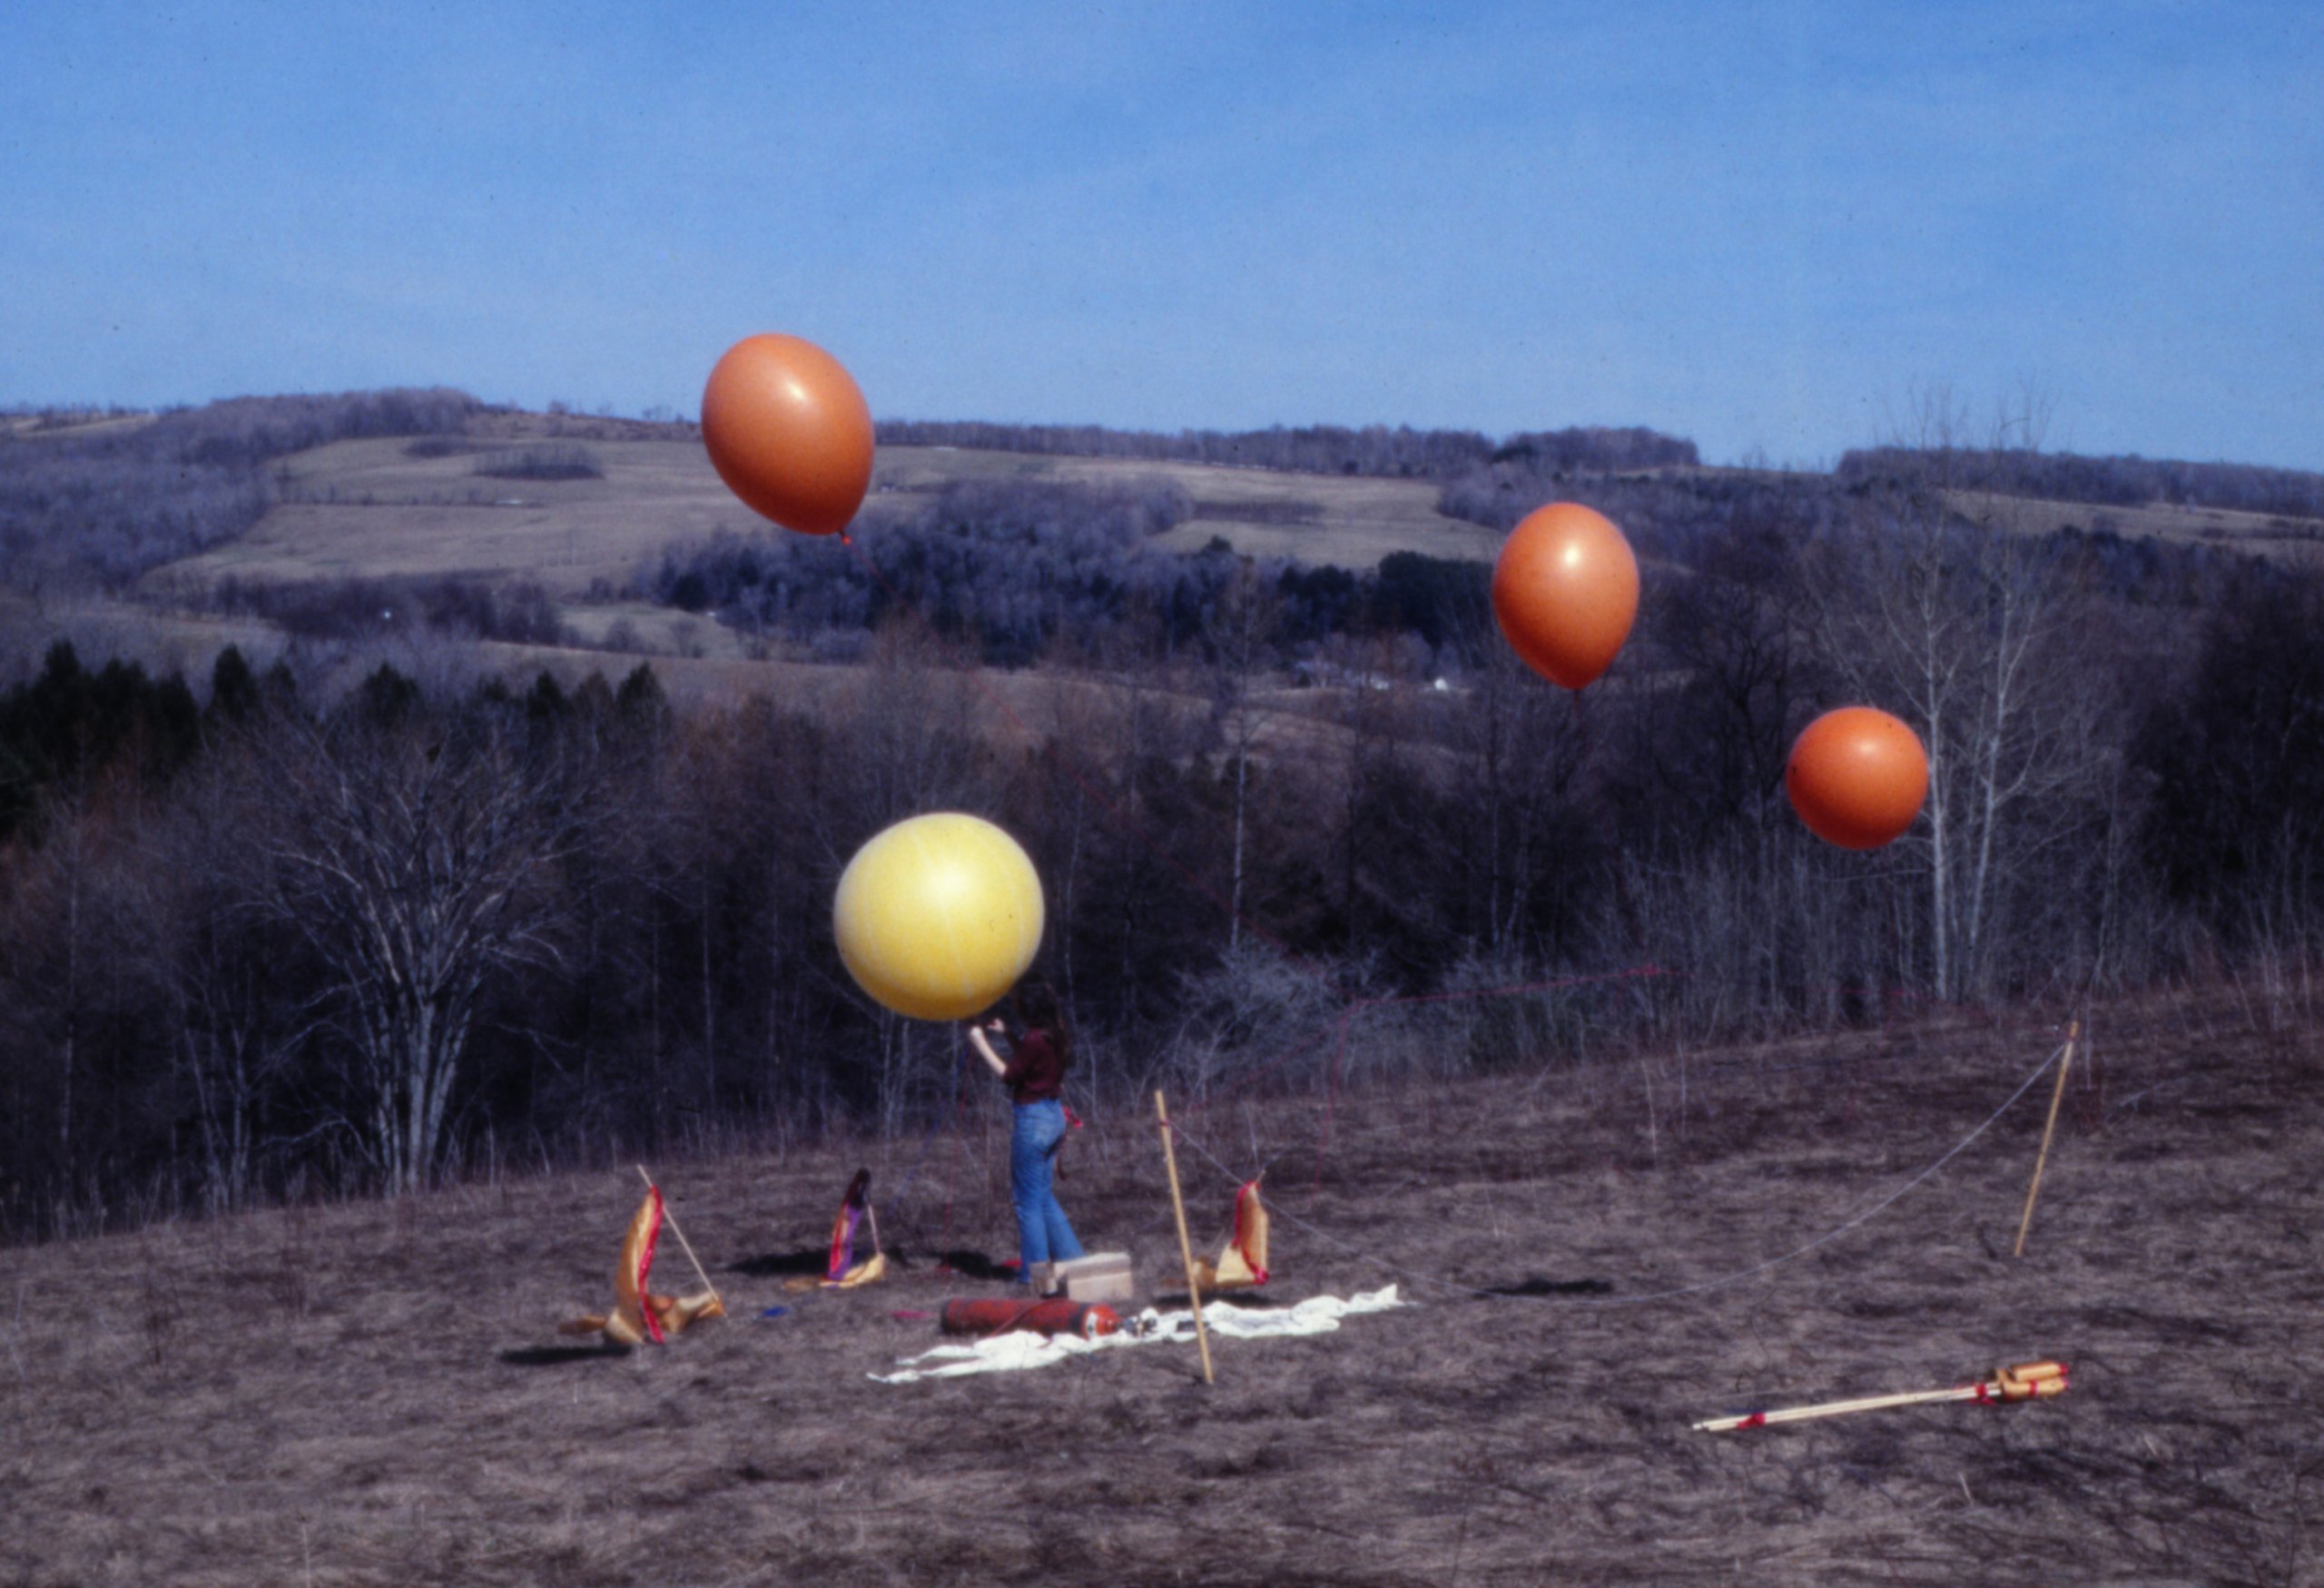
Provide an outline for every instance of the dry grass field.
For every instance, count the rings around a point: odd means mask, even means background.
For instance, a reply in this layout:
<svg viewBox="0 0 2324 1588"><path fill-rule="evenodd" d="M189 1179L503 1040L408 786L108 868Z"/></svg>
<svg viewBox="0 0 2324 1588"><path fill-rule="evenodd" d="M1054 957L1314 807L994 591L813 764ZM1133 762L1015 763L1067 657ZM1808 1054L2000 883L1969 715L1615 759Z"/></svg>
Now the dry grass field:
<svg viewBox="0 0 2324 1588"><path fill-rule="evenodd" d="M99 413L75 414L41 411L25 412L0 413L0 434L11 437L59 436L85 437L136 429L152 423L155 416L149 413Z"/></svg>
<svg viewBox="0 0 2324 1588"><path fill-rule="evenodd" d="M1042 456L960 449L882 447L879 453L870 512L881 511L883 498L931 493L956 480L1004 478L1045 479L1098 487L1163 478L1181 486L1194 504L1193 515L1154 543L1167 550L1194 551L1218 537L1244 554L1359 568L1372 567L1391 552L1412 549L1440 557L1489 560L1497 554L1502 538L1489 529L1437 513L1438 485L1431 481L1288 473L1260 469L1173 462Z"/></svg>
<svg viewBox="0 0 2324 1588"><path fill-rule="evenodd" d="M253 529L231 542L152 571L141 581L138 622L149 634L179 636L196 650L208 630L199 609L222 581L297 586L350 580L449 577L541 587L556 604L566 630L583 646L671 661L746 664L746 646L714 620L619 597L642 567L671 543L729 533L775 532L733 499L683 427L494 414L452 451L389 438L347 440L292 456L275 466L279 502ZM1105 486L1170 478L1189 493L1196 513L1156 542L1167 550L1194 550L1220 537L1245 552L1363 567L1400 548L1489 560L1500 538L1436 513L1430 482L1297 475L1214 466L1051 457L942 448L882 448L863 516L868 524L904 513L953 480L1029 477ZM525 448L584 448L599 478L507 479L478 472L496 454ZM111 604L88 604L84 625L103 629ZM738 676L765 685L763 663L748 662ZM702 667L673 666L665 675L710 676Z"/></svg>
<svg viewBox="0 0 2324 1588"><path fill-rule="evenodd" d="M2324 556L2324 521L2216 508L2153 503L2137 507L2114 507L2026 498L2001 498L1955 492L1953 504L1968 518L1991 518L2013 532L2040 536L2070 526L2087 530L2105 527L2129 539L2152 538L2176 543L2229 547L2258 556L2310 563Z"/></svg>
<svg viewBox="0 0 2324 1588"><path fill-rule="evenodd" d="M728 1297L732 1317L629 1356L574 1346L554 1326L608 1300L615 1247L640 1189L627 1164L555 1176L516 1171L399 1202L300 1207L0 1255L0 1405L20 1434L0 1455L0 1583L42 1588L99 1583L2298 1583L2324 1581L2324 1281L2313 1243L2324 1212L2324 1040L2312 1021L2216 996L2101 1004L2066 1103L2026 1257L2008 1256L2050 1087L2042 1077L1994 1119L2058 1041L2054 1027L1963 1018L1752 1049L1610 1057L1472 1084L1176 1105L1199 1239L1221 1230L1235 1174L1267 1163L1276 1220L1271 1303L1396 1286L1412 1305L1311 1339L1216 1343L1217 1384L1202 1385L1191 1347L1143 1345L1028 1372L887 1386L869 1376L939 1342L932 1317L949 1297L1000 1293L981 1262L1010 1248L999 1100L981 1091L940 1129L904 1140L738 1150L657 1167L680 1224ZM1091 1246L1131 1251L1146 1289L1167 1297L1177 1260L1151 1115L1101 1116L1068 1147L1062 1196ZM2026 1406L1933 1406L1722 1436L1688 1426L1718 1412L1966 1382L1996 1365L2049 1356L2072 1362L2071 1393ZM814 1263L841 1188L867 1163L896 1275L852 1293L792 1294L783 1281ZM687 1267L666 1236L656 1278L675 1287Z"/></svg>
<svg viewBox="0 0 2324 1588"><path fill-rule="evenodd" d="M255 529L231 544L154 571L149 588L201 587L228 577L268 583L441 575L537 581L566 601L581 597L596 580L621 587L641 562L675 540L767 528L725 491L697 440L672 435L555 441L515 436L477 439L446 456L415 456L408 440L378 438L339 442L282 460L275 471L281 499ZM1097 484L1168 478L1186 488L1197 508L1162 544L1192 549L1219 534L1244 549L1363 567L1400 547L1490 558L1499 537L1435 513L1433 485L1180 464L1046 457L947 449L882 448L865 518L874 523L955 479L1033 478ZM494 453L526 445L584 447L602 478L549 480L497 478L477 471Z"/></svg>

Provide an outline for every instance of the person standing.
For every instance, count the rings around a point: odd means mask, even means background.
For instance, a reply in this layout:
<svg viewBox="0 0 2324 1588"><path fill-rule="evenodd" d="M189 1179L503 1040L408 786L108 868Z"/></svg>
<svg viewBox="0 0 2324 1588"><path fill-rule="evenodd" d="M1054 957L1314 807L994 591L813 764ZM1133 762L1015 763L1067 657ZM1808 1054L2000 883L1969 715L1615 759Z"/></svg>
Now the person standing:
<svg viewBox="0 0 2324 1588"><path fill-rule="evenodd" d="M1054 1192L1055 1159L1066 1135L1067 1123L1062 1100L1063 1079L1071 1059L1070 1039L1055 991L1048 982L1036 981L1020 985L1015 1001L1024 1026L1012 1036L1003 1019L968 1027L969 1040L985 1064L1010 1089L1014 1112L1010 1153L1012 1198L1019 1235L1020 1283L1030 1284L1037 1265L1082 1257L1084 1252ZM1004 1060L987 1033L1008 1040L1012 1052Z"/></svg>

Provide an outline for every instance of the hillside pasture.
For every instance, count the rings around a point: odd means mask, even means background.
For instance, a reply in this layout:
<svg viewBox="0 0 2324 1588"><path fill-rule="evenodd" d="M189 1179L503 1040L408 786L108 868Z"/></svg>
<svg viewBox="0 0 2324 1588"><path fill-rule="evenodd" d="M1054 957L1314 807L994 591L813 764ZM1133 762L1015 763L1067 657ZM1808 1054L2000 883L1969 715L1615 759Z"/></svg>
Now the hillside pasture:
<svg viewBox="0 0 2324 1588"><path fill-rule="evenodd" d="M980 1088L927 1131L888 1141L753 1146L656 1166L680 1224L725 1296L731 1314L664 1347L613 1355L557 1335L557 1322L606 1304L616 1242L641 1189L627 1162L547 1177L505 1166L473 1183L394 1202L310 1205L0 1254L0 1405L26 1434L0 1456L0 1580L31 1588L96 1582L604 1584L810 1576L827 1583L1590 1583L2315 1582L2324 1444L2324 1287L2310 1241L2324 1215L2324 1041L2312 1021L2213 997L2102 1005L2067 1100L2026 1256L2009 1255L2047 1099L2056 1028L1961 1016L1779 1045L1548 1062L1452 1090L1404 1076L1343 1097L1176 1099L1196 1239L1219 1238L1236 1176L1266 1165L1276 1233L1265 1306L1395 1285L1407 1306L1309 1339L1214 1342L1218 1381L1204 1386L1191 1346L1135 1346L1029 1372L885 1386L872 1379L940 1342L933 1317L948 1297L1004 1294L989 1264L1010 1250L1001 1101ZM1131 1253L1145 1296L1167 1307L1182 1286L1151 1114L1100 1116L1068 1146L1062 1196L1090 1246ZM2069 1394L2026 1406L1929 1406L1721 1436L1689 1425L1722 1412L1964 1383L1999 1365L2043 1356L2072 1363ZM786 1288L815 1266L841 1188L867 1165L895 1277L846 1294ZM1389 1037L1357 1027L1352 1067L1398 1069ZM694 1287L683 1251L665 1235L656 1283Z"/></svg>
<svg viewBox="0 0 2324 1588"><path fill-rule="evenodd" d="M929 493L960 479L1027 478L1101 487L1166 478L1186 491L1195 508L1189 518L1153 542L1166 550L1192 552L1220 538L1240 554L1365 570L1396 551L1416 551L1441 557L1488 561L1499 553L1500 535L1437 512L1438 483L1430 480L1308 474L1229 466L1149 460L1048 457L965 449L882 448L875 473L875 504L881 492Z"/></svg>
<svg viewBox="0 0 2324 1588"><path fill-rule="evenodd" d="M149 426L157 416L147 412L108 412L101 410L37 410L0 412L0 436L7 439L26 438L84 437L120 433Z"/></svg>
<svg viewBox="0 0 2324 1588"><path fill-rule="evenodd" d="M85 598L83 628L166 632L191 645L216 626L202 614L224 584L329 591L359 582L457 580L504 590L538 589L572 645L603 656L576 661L561 647L529 647L551 671L625 670L629 656L654 656L674 678L723 677L748 688L769 647L715 621L639 598L634 587L666 547L722 534L783 534L742 508L715 477L691 426L497 410L473 415L465 435L350 439L289 456L271 466L277 502L247 534L149 573L117 623ZM954 483L1018 479L1145 490L1159 479L1176 485L1192 512L1152 543L1162 551L1196 551L1219 538L1242 553L1364 569L1401 550L1483 562L1498 554L1495 532L1439 514L1435 482L1140 459L1081 458L943 447L882 448L862 522L904 517ZM2068 526L2301 557L2313 557L2324 525L2163 503L2122 508L1981 496L1955 506L2024 534ZM585 459L595 478L510 478L495 464L548 451ZM1646 471L1680 489L1748 472L1690 467ZM261 621L251 648L269 649Z"/></svg>
<svg viewBox="0 0 2324 1588"><path fill-rule="evenodd" d="M227 578L267 584L439 577L537 583L595 639L617 619L599 608L667 545L721 533L777 533L731 498L687 428L493 414L457 445L379 438L341 441L281 459L274 468L278 504L243 538L149 574L146 591L190 601ZM1499 535L1437 512L1435 482L1136 459L1057 457L965 449L883 447L862 522L875 525L956 482L1019 479L1134 487L1167 479L1187 492L1193 512L1154 543L1165 550L1193 551L1220 538L1240 553L1364 569L1398 550L1484 562L1498 555ZM2132 508L1964 495L1954 506L2024 534L2070 526L2300 557L2314 555L2324 524L2221 509L2153 504ZM514 478L481 472L493 459L529 449L583 452L600 473L596 478ZM683 651L662 616L639 638L657 648ZM1713 478L1722 471L1699 468L1660 471L1674 478ZM715 636L696 636L706 655L718 652Z"/></svg>
<svg viewBox="0 0 2324 1588"><path fill-rule="evenodd" d="M410 442L397 438L341 441L284 459L274 469L279 503L241 540L154 571L147 584L162 588L211 586L230 577L263 584L441 576L538 582L561 598L576 599L599 579L617 587L628 580L639 562L673 539L745 528L754 520L719 483L698 443L676 439L556 443L584 446L603 471L596 479L515 479L478 473L479 460L523 443L484 443L442 455L414 456Z"/></svg>
<svg viewBox="0 0 2324 1588"><path fill-rule="evenodd" d="M544 668L567 684L593 670L625 671L626 656L651 655L674 696L761 688L787 699L799 684L820 695L828 681L753 655L746 637L710 618L635 599L624 593L665 546L721 534L784 534L743 510L717 478L697 440L677 428L576 421L525 427L494 415L485 433L454 442L360 438L295 454L274 468L278 502L254 528L233 542L153 571L141 584L150 625L196 639L214 626L201 608L223 584L302 587L359 581L467 579L501 587L529 583L547 591L576 647L490 645L478 654L528 673ZM1490 558L1499 541L1487 530L1438 516L1428 482L1298 475L1220 466L1039 456L943 448L882 448L862 523L895 518L953 482L1016 478L1132 487L1167 478L1187 492L1195 514L1153 543L1165 551L1196 550L1218 537L1247 553L1363 567L1396 550L1431 546L1437 555ZM525 448L586 453L597 478L506 478L478 469ZM393 642L356 647L365 658L396 659ZM266 649L262 630L241 641ZM829 556L850 555L833 539Z"/></svg>
<svg viewBox="0 0 2324 1588"><path fill-rule="evenodd" d="M2116 506L1956 491L1947 498L1955 510L1974 518L1991 521L2016 534L2042 535L2070 528L2084 531L2109 530L2128 539L2153 538L2178 544L2201 544L2272 558L2312 562L2324 558L2324 520L2200 506L2163 503Z"/></svg>
<svg viewBox="0 0 2324 1588"><path fill-rule="evenodd" d="M147 577L149 589L193 591L232 578L268 584L438 576L537 582L565 602L579 602L595 585L618 589L668 544L719 533L780 533L737 504L716 477L697 440L673 438L543 441L511 437L479 439L448 452L392 438L341 441L281 460L274 473L280 500L254 529L233 543L170 565ZM1195 549L1219 535L1241 550L1361 568L1398 549L1432 549L1435 555L1491 557L1498 538L1436 514L1430 482L1294 475L1212 466L930 449L882 448L862 522L874 525L957 480L1032 478L1100 486L1170 479L1188 491L1195 515L1158 541L1166 549ZM601 472L597 478L514 479L478 472L479 464L527 445L584 450Z"/></svg>

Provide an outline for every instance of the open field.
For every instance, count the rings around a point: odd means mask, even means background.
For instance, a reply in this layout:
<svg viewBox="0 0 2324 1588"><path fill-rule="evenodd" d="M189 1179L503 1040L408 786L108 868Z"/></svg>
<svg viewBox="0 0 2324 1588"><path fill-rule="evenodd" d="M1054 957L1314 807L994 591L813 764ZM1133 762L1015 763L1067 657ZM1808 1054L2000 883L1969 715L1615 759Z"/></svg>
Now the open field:
<svg viewBox="0 0 2324 1588"><path fill-rule="evenodd" d="M690 425L495 409L473 416L461 437L350 439L289 456L272 465L277 502L247 534L146 574L129 600L73 597L43 612L0 610L0 662L11 643L35 655L54 632L85 640L89 654L132 654L198 674L228 638L263 656L283 638L267 620L221 620L207 609L220 583L330 587L348 580L457 579L499 587L538 587L578 651L520 646L503 659L574 677L594 666L620 673L638 656L655 656L675 693L709 681L743 689L794 683L763 657L766 647L707 617L628 597L624 591L667 545L721 533L778 533L740 507L717 479ZM1498 552L1498 535L1437 513L1435 483L1132 459L1076 458L942 447L881 449L865 520L901 516L952 482L1023 478L1128 486L1165 478L1186 490L1194 513L1155 542L1167 550L1191 551L1220 538L1241 551L1362 568L1397 550L1486 562ZM1958 505L2025 534L2068 526L2307 559L2324 543L2318 522L2159 504L2123 508L1979 496ZM584 451L598 478L508 478L487 472L497 458L527 449ZM1688 467L1649 471L1679 482L1760 473ZM74 428L82 431L151 422L136 415L92 417ZM371 655L392 638L356 647Z"/></svg>
<svg viewBox="0 0 2324 1588"><path fill-rule="evenodd" d="M560 420L553 432L536 416L493 416L488 432L436 457L397 438L347 440L290 457L275 467L281 502L245 537L147 575L149 591L199 590L229 577L268 584L437 576L537 583L566 606L583 629L609 627L603 604L579 605L594 587L618 589L669 543L769 528L727 494L695 439L673 426ZM1489 562L1499 551L1500 535L1436 512L1437 486L1432 481L1317 475L1166 461L1060 457L948 448L881 448L864 519L874 524L955 481L1029 478L1094 485L1171 479L1195 502L1194 514L1155 543L1167 550L1192 551L1219 537L1243 553L1365 569L1396 550ZM2132 508L1965 496L1955 505L2024 534L2106 525L2127 536L2233 546L2280 556L2311 556L2324 526L2247 512L2155 504ZM602 478L558 480L497 478L477 471L495 453L528 446L585 448ZM670 616L623 613L635 628L666 626ZM684 648L663 633L649 633L665 649ZM1711 477L1724 471L1696 469L1665 472ZM703 635L697 643L717 647L724 637Z"/></svg>
<svg viewBox="0 0 2324 1588"><path fill-rule="evenodd" d="M275 469L281 501L254 529L233 542L148 575L149 588L202 587L229 577L266 583L444 575L537 582L566 601L584 596L597 580L620 587L641 563L674 540L769 529L724 490L698 441L684 438L533 442L586 448L603 478L563 480L503 479L478 474L478 462L521 441L478 439L446 456L413 456L409 442L389 438L342 441L286 459ZM864 517L873 524L956 479L1030 478L1095 484L1169 478L1185 487L1197 507L1161 544L1196 549L1218 534L1246 550L1365 567L1397 548L1430 549L1441 556L1492 557L1499 537L1435 513L1433 483L1295 475L1221 467L935 449L882 448Z"/></svg>
<svg viewBox="0 0 2324 1588"><path fill-rule="evenodd" d="M454 577L497 585L537 584L556 603L565 627L580 642L625 655L743 663L743 640L711 618L615 597L666 545L720 533L779 533L737 504L712 470L699 442L671 427L561 419L552 438L535 416L490 416L490 430L438 456L394 438L347 440L292 456L274 468L280 500L253 529L231 542L152 571L139 586L145 599L192 616L222 581L297 586L351 580ZM1155 543L1167 550L1194 550L1220 537L1245 552L1363 567L1400 548L1489 560L1500 538L1436 513L1431 482L1298 475L1216 466L1050 457L940 448L882 448L863 518L868 524L902 514L950 482L977 478L1032 478L1098 485L1172 479L1187 490L1196 511ZM585 447L601 478L501 479L476 472L491 455L523 447Z"/></svg>
<svg viewBox="0 0 2324 1588"><path fill-rule="evenodd" d="M2169 502L2149 502L2142 507L2105 507L2090 502L2051 502L2024 495L1996 498L1959 490L1949 498L1955 508L1972 518L1988 518L2017 535L2042 535L2073 526L2085 531L2106 528L2125 539L2164 539L2174 544L2226 547L2272 558L2294 558L2312 563L2324 548L2324 520L2240 511L2232 507L2179 507Z"/></svg>
<svg viewBox="0 0 2324 1588"><path fill-rule="evenodd" d="M151 424L156 416L150 413L60 413L34 411L0 414L0 435L12 439L21 437L84 437L124 432Z"/></svg>
<svg viewBox="0 0 2324 1588"><path fill-rule="evenodd" d="M2107 528L2129 539L2153 538L2181 544L2202 544L2236 549L2258 556L2314 563L2324 552L2324 520L2215 508L2153 503L2131 508L2026 498L1994 498L1969 493L1953 493L1953 506L1968 517L1991 517L2006 529L2022 534L2046 534L2070 526L2086 530Z"/></svg>
<svg viewBox="0 0 2324 1588"><path fill-rule="evenodd" d="M1245 555L1289 557L1311 564L1368 569L1396 550L1417 551L1442 557L1490 561L1499 552L1501 535L1436 512L1439 486L1433 481L1322 475L1177 462L1046 457L960 449L882 448L874 491L932 491L957 478L1001 477L1046 478L1091 485L1167 478L1183 488L1196 505L1192 516L1154 542L1167 550L1195 551L1219 537Z"/></svg>
<svg viewBox="0 0 2324 1588"><path fill-rule="evenodd" d="M751 1151L659 1168L680 1223L727 1295L733 1317L631 1356L575 1348L555 1323L606 1302L615 1243L640 1189L628 1166L545 1178L518 1173L398 1203L305 1208L0 1254L0 1403L24 1436L0 1456L0 1583L631 1583L681 1582L1383 1583L2313 1583L2324 1575L2324 1279L2311 1242L2324 1217L2324 1041L2315 1023L2211 997L2102 1003L2066 1105L2027 1257L2008 1257L2047 1097L2054 1028L1963 1018L1752 1049L1610 1057L1460 1088L1176 1105L1199 1239L1223 1228L1234 1174L1271 1164L1276 1303L1397 1284L1413 1305L1309 1340L1216 1342L1218 1384L1202 1386L1191 1348L1146 1345L1022 1373L887 1386L867 1376L938 1342L931 1315L950 1297L1000 1291L937 1263L1009 1249L999 1099L981 1093L943 1130L889 1143ZM1176 1259L1150 1115L1098 1119L1068 1147L1063 1197L1091 1247L1129 1249L1148 1288L1166 1292ZM1995 1365L2047 1356L2073 1363L2072 1392L2029 1406L1935 1406L1724 1436L1688 1428L1718 1412L1965 1382ZM891 1282L845 1294L790 1295L783 1278L814 1261L841 1187L858 1162L871 1164L885 1238L908 1261ZM666 1235L656 1279L678 1287L685 1259Z"/></svg>
<svg viewBox="0 0 2324 1588"><path fill-rule="evenodd" d="M252 530L231 544L154 571L149 586L207 585L230 577L264 583L442 575L537 581L562 597L578 597L594 580L625 583L639 561L672 540L744 527L750 518L717 480L699 444L675 439L586 442L604 478L566 480L495 478L476 473L478 461L506 444L483 442L444 457L413 457L405 439L346 440L283 459L274 470L281 500Z"/></svg>

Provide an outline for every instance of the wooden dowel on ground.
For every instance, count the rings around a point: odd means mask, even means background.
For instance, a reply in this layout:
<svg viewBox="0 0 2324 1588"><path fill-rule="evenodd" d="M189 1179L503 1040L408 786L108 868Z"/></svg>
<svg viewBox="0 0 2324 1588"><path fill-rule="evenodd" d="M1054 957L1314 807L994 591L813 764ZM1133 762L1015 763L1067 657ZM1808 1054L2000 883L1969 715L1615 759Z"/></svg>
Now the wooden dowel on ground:
<svg viewBox="0 0 2324 1588"><path fill-rule="evenodd" d="M2079 1021L2070 1025L2037 1159L2025 1201L2013 1254L2014 1258L2022 1258L2065 1089L2079 1031Z"/></svg>
<svg viewBox="0 0 2324 1588"><path fill-rule="evenodd" d="M663 1216L709 1293L723 1303L723 1298L693 1250L665 1198L662 1207ZM650 1176L641 1164L635 1167L649 1189L657 1189Z"/></svg>
<svg viewBox="0 0 2324 1588"><path fill-rule="evenodd" d="M1837 1416L1913 1405L1944 1402L1974 1402L1994 1405L2052 1397L2066 1392L2069 1374L2064 1364L2044 1360L2000 1370L1980 1383L1941 1389L1891 1394L1794 1407L1728 1415L1698 1422L1690 1425L1697 1431L1723 1432Z"/></svg>
<svg viewBox="0 0 2324 1588"><path fill-rule="evenodd" d="M1910 1405L1975 1399L1975 1386L1893 1394L1784 1409L1725 1416L1695 1423L1692 1426L1695 1430L1718 1432L1841 1415Z"/></svg>
<svg viewBox="0 0 2324 1588"><path fill-rule="evenodd" d="M1174 1145L1163 1091L1157 1090L1155 1095L1157 1120L1164 1147L1168 1182L1206 1385L1215 1382L1191 1246L1178 1177L1176 1170Z"/></svg>

